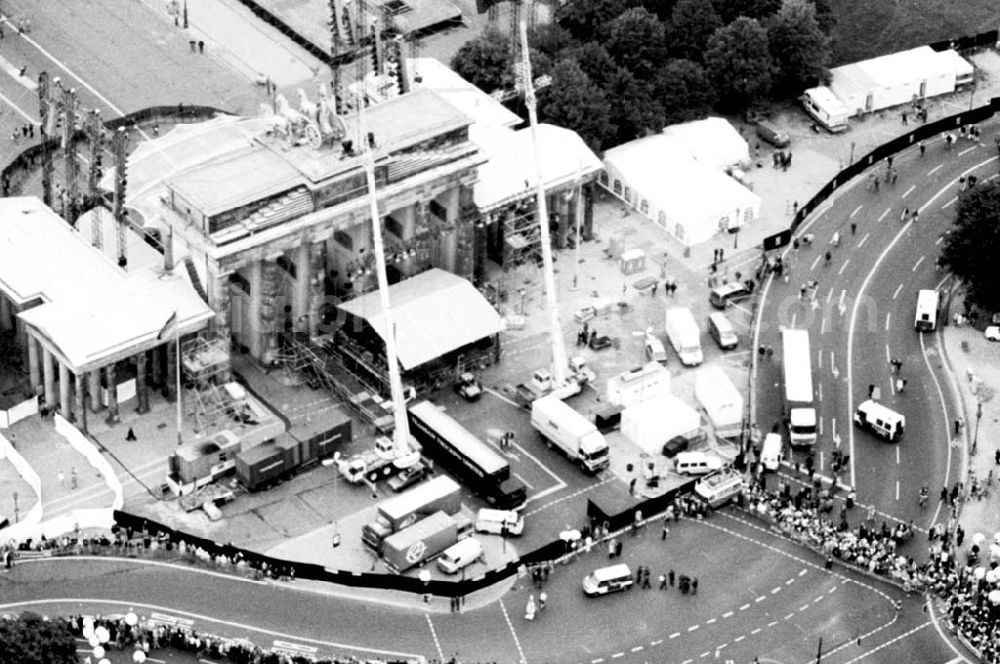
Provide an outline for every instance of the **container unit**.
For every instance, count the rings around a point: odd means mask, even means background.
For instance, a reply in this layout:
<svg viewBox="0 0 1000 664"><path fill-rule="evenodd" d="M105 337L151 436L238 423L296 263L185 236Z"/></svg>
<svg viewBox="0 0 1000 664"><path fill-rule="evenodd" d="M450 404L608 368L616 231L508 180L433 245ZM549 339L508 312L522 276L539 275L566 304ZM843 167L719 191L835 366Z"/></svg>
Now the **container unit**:
<svg viewBox="0 0 1000 664"><path fill-rule="evenodd" d="M267 487L279 480L284 474L288 467L287 458L289 450L271 443L265 443L240 453L236 458L236 473L239 480L249 491L257 491Z"/></svg>
<svg viewBox="0 0 1000 664"><path fill-rule="evenodd" d="M208 482L234 468L235 459L241 448L241 442L231 431L224 430L205 440L188 443L177 448L169 462L170 473L178 484L185 485L192 483Z"/></svg>
<svg viewBox="0 0 1000 664"><path fill-rule="evenodd" d="M297 469L303 461L302 450L301 452L302 443L287 433L283 433L275 439L275 447L283 451L286 465L285 470L291 472Z"/></svg>
<svg viewBox="0 0 1000 664"><path fill-rule="evenodd" d="M608 379L606 393L608 403L617 406L625 407L669 393L671 382L671 372L657 362L650 362L646 364Z"/></svg>
<svg viewBox="0 0 1000 664"><path fill-rule="evenodd" d="M720 367L707 367L699 370L696 375L695 394L717 436L727 438L740 435L743 423L744 399L730 379Z"/></svg>
<svg viewBox="0 0 1000 664"><path fill-rule="evenodd" d="M699 413L674 395L665 395L656 399L637 404L625 409L622 414L621 431L628 439L644 451L652 455L661 453L664 444L676 437L695 437L700 434L701 419Z"/></svg>
<svg viewBox="0 0 1000 664"><path fill-rule="evenodd" d="M609 448L606 441L595 425L583 415L553 394L533 402L531 409L531 424L544 438L560 449L572 460L578 463L588 472L595 473L610 466Z"/></svg>
<svg viewBox="0 0 1000 664"><path fill-rule="evenodd" d="M377 508L377 515L374 521L364 525L362 532L362 541L370 547L379 551L386 537L415 523L420 519L432 513L440 511L450 515L458 513L461 508L461 486L448 476L441 475L396 496L382 501Z"/></svg>
<svg viewBox="0 0 1000 664"><path fill-rule="evenodd" d="M458 541L458 523L454 518L443 511L439 511L404 529L387 537L382 546L383 561L390 570L396 573L402 573L433 558Z"/></svg>

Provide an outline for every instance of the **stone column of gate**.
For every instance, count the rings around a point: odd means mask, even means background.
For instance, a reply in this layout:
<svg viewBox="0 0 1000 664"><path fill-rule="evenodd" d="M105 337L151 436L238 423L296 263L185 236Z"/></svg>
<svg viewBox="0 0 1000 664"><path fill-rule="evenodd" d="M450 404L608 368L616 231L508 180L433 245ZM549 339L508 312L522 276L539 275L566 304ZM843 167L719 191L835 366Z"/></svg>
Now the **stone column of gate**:
<svg viewBox="0 0 1000 664"><path fill-rule="evenodd" d="M103 406L101 395L100 369L96 369L87 373L86 378L88 386L88 390L92 397L89 404L91 411L97 413Z"/></svg>
<svg viewBox="0 0 1000 664"><path fill-rule="evenodd" d="M86 406L87 386L86 375L82 372L75 373L75 406L76 422L79 429L84 432L88 432Z"/></svg>
<svg viewBox="0 0 1000 664"><path fill-rule="evenodd" d="M426 199L421 199L415 203L413 207L414 233L425 240L418 251L414 261L414 272L421 269L428 261L432 264L436 263L436 250L439 239L430 232L430 218L429 207Z"/></svg>
<svg viewBox="0 0 1000 664"><path fill-rule="evenodd" d="M73 419L70 391L71 381L69 368L60 361L59 369L60 414L67 420L72 421Z"/></svg>
<svg viewBox="0 0 1000 664"><path fill-rule="evenodd" d="M41 372L39 350L39 344L29 331L26 337L28 348L29 378L31 390L33 395L37 396L41 389Z"/></svg>
<svg viewBox="0 0 1000 664"><path fill-rule="evenodd" d="M177 398L176 389L176 373L179 359L177 356L175 339L170 335L171 337L163 346L165 353L165 368L164 372L161 392L168 402L173 402Z"/></svg>
<svg viewBox="0 0 1000 664"><path fill-rule="evenodd" d="M148 413L149 409L149 388L147 384L147 351L142 351L136 357L136 382L137 404L136 412L140 414Z"/></svg>
<svg viewBox="0 0 1000 664"><path fill-rule="evenodd" d="M325 297L325 276L326 272L325 259L325 242L315 242L310 245L309 252L310 274L308 296L307 331L310 336L327 331L321 329L320 311Z"/></svg>
<svg viewBox="0 0 1000 664"><path fill-rule="evenodd" d="M440 256L439 267L453 273L458 273L457 267L459 262L458 253L459 247L460 215L459 186L444 192L443 196L447 219L443 221L452 228L440 235Z"/></svg>
<svg viewBox="0 0 1000 664"><path fill-rule="evenodd" d="M310 321L310 304L311 282L312 277L311 243L308 237L303 237L301 243L294 249L295 279L291 307L292 324L295 331L308 333L314 323Z"/></svg>
<svg viewBox="0 0 1000 664"><path fill-rule="evenodd" d="M231 294L229 285L230 273L213 275L211 284L210 305L215 314L212 324L214 331L218 338L222 340L227 351L231 348ZM221 380L228 382L231 376L228 367L219 375Z"/></svg>
<svg viewBox="0 0 1000 664"><path fill-rule="evenodd" d="M12 328L11 319L11 303L0 293L0 330L8 330Z"/></svg>
<svg viewBox="0 0 1000 664"><path fill-rule="evenodd" d="M119 410L117 386L116 371L115 363L111 363L105 369L105 376L107 384L108 396L108 414L106 421L109 425L113 425L119 422Z"/></svg>
<svg viewBox="0 0 1000 664"><path fill-rule="evenodd" d="M45 406L50 411L56 408L57 398L55 392L55 369L53 365L54 358L50 352L43 347L42 352L42 362L44 389Z"/></svg>
<svg viewBox="0 0 1000 664"><path fill-rule="evenodd" d="M266 366L272 365L277 353L277 336L278 304L277 300L279 291L278 274L278 267L274 260L269 259L261 261L261 300L260 307L261 353L260 360Z"/></svg>

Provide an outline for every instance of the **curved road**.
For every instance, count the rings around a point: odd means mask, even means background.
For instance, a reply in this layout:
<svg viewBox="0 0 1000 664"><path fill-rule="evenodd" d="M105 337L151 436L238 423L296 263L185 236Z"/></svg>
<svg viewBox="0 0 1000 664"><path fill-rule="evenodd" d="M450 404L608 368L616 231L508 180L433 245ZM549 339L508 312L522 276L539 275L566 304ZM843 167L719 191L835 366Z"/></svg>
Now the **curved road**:
<svg viewBox="0 0 1000 664"><path fill-rule="evenodd" d="M934 267L942 236L953 220L959 178L972 173L984 180L996 172L996 149L981 142L960 141L948 151L941 140L934 140L922 158L914 147L893 159L899 178L895 184L885 184L883 163L869 169L884 178L879 192L869 190L866 177L859 177L810 218L801 233L813 233L814 245L787 250L794 268L789 283L773 279L766 291L758 342L779 349L773 362L762 361L759 372L757 420L764 429L781 418L782 394L779 326L809 328L820 431L817 454L819 472L829 475L831 454L836 448L851 456L849 466L841 481L856 488L860 502L876 506L879 513L926 527L947 512L937 507L940 488L961 481L961 448L951 444L951 425L958 412L936 334L919 334L912 328L917 290L940 286L945 275ZM870 384L878 388L881 402L907 416L907 429L900 445L889 444L853 427L851 417L856 405L867 398ZM907 380L905 394L896 394L889 358L902 360L901 377ZM800 299L800 285L808 279L820 282L815 303ZM916 503L920 485L931 486L930 509L921 510ZM918 221L900 219L905 209L919 209ZM839 248L829 244L836 232L841 236ZM833 257L828 264L824 257L828 249ZM986 127L983 134L992 136L993 130Z"/></svg>

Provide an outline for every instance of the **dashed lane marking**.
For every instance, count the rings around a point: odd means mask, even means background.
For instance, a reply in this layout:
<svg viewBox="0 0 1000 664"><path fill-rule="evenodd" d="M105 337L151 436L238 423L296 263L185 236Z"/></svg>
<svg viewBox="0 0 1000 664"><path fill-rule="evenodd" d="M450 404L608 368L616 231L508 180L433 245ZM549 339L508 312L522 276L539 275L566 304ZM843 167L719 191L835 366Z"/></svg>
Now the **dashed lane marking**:
<svg viewBox="0 0 1000 664"><path fill-rule="evenodd" d="M792 578L787 580L786 579L785 585L791 585L794 581L796 579Z"/></svg>
<svg viewBox="0 0 1000 664"><path fill-rule="evenodd" d="M696 624L687 629L688 632L692 632L698 630L700 627L700 625Z"/></svg>
<svg viewBox="0 0 1000 664"><path fill-rule="evenodd" d="M886 209L878 218L878 222L880 222L891 212L891 208L886 208Z"/></svg>
<svg viewBox="0 0 1000 664"><path fill-rule="evenodd" d="M847 661L843 664L853 664L858 661L865 658L910 636L922 629L933 624L933 621L927 621L910 630L899 635L894 638L887 641L870 650ZM824 653L827 657L840 648L839 647L829 653ZM852 642L848 640L848 645ZM858 641L862 640L859 637ZM842 644L841 647L846 644Z"/></svg>
<svg viewBox="0 0 1000 664"><path fill-rule="evenodd" d="M624 657L625 653L623 652L619 652L612 655L612 659L616 659Z"/></svg>
<svg viewBox="0 0 1000 664"><path fill-rule="evenodd" d="M807 574L808 570L804 569L800 571L798 575L799 577L803 576Z"/></svg>
<svg viewBox="0 0 1000 664"><path fill-rule="evenodd" d="M717 619L715 618L711 618L706 621L706 624L713 624L715 623Z"/></svg>
<svg viewBox="0 0 1000 664"><path fill-rule="evenodd" d="M444 658L442 649L432 621L429 614L425 613L425 617L426 621L431 633L433 641L441 659L443 662ZM502 607L502 600L501 605Z"/></svg>
<svg viewBox="0 0 1000 664"><path fill-rule="evenodd" d="M813 601L813 603L817 603L823 600L823 597L822 596L815 598Z"/></svg>
<svg viewBox="0 0 1000 664"><path fill-rule="evenodd" d="M519 657L519 662L522 664L527 664L527 660L521 644L502 599L499 602L505 620L508 626L514 641ZM442 654L441 657L443 661L443 654Z"/></svg>
<svg viewBox="0 0 1000 664"><path fill-rule="evenodd" d="M605 661L603 657L602 658L598 658L591 660L591 664L600 664Z"/></svg>
<svg viewBox="0 0 1000 664"><path fill-rule="evenodd" d="M711 653L711 651L705 651L699 655L699 658L704 658L708 657Z"/></svg>
<svg viewBox="0 0 1000 664"><path fill-rule="evenodd" d="M772 594L776 594L782 590L782 588L780 587L776 587L770 591L771 593Z"/></svg>
<svg viewBox="0 0 1000 664"><path fill-rule="evenodd" d="M741 611L743 611L749 608L750 608L751 605L749 604L744 604L738 609Z"/></svg>
<svg viewBox="0 0 1000 664"><path fill-rule="evenodd" d="M893 297L895 300L898 296L903 287L903 283L900 283L894 292Z"/></svg>
<svg viewBox="0 0 1000 664"><path fill-rule="evenodd" d="M778 621L772 621L767 624L768 629L778 624Z"/></svg>
<svg viewBox="0 0 1000 664"><path fill-rule="evenodd" d="M800 606L798 610L800 612L808 610L811 607L807 604Z"/></svg>
<svg viewBox="0 0 1000 664"><path fill-rule="evenodd" d="M847 259L842 265L838 272L838 276L842 274L850 262L850 259Z"/></svg>
<svg viewBox="0 0 1000 664"><path fill-rule="evenodd" d="M976 145L973 145L958 153L959 158L960 157L978 148L980 146Z"/></svg>
<svg viewBox="0 0 1000 664"><path fill-rule="evenodd" d="M756 628L750 632L750 635L755 635L761 632L762 630L762 628L758 628L760 627Z"/></svg>
<svg viewBox="0 0 1000 664"><path fill-rule="evenodd" d="M865 234L859 242L857 246L860 249L866 243L870 236L870 232Z"/></svg>
<svg viewBox="0 0 1000 664"><path fill-rule="evenodd" d="M767 598L764 596L760 596L753 601L756 603L758 603L765 600Z"/></svg>
<svg viewBox="0 0 1000 664"><path fill-rule="evenodd" d="M576 497L590 491L616 479L615 475L610 475L599 482L544 504L530 511L524 513L524 516L530 516L549 508L562 502ZM551 493L552 486L543 493ZM543 495L542 494L532 497L536 500ZM527 502L531 502L533 498L529 497ZM565 487L559 487L560 489Z"/></svg>
<svg viewBox="0 0 1000 664"><path fill-rule="evenodd" d="M816 267L820 260L821 260L822 256L818 255L817 255L811 265L810 270L815 270Z"/></svg>
<svg viewBox="0 0 1000 664"><path fill-rule="evenodd" d="M728 611L721 616L724 618L728 618L735 614L734 613L733 611Z"/></svg>
<svg viewBox="0 0 1000 664"><path fill-rule="evenodd" d="M657 646L663 643L663 639L660 639L650 642L650 646Z"/></svg>
<svg viewBox="0 0 1000 664"><path fill-rule="evenodd" d="M913 192L915 188L915 185L911 185L901 196L901 198L906 198L909 194Z"/></svg>
<svg viewBox="0 0 1000 664"><path fill-rule="evenodd" d="M852 212L850 215L851 220L852 219L860 212L863 207L863 205L858 205Z"/></svg>
<svg viewBox="0 0 1000 664"><path fill-rule="evenodd" d="M942 205L942 209L946 209L950 207L957 202L957 197L953 197L946 202Z"/></svg>
<svg viewBox="0 0 1000 664"><path fill-rule="evenodd" d="M679 637L681 634L678 632L676 632L669 635L668 639L673 639Z"/></svg>
<svg viewBox="0 0 1000 664"><path fill-rule="evenodd" d="M934 174L935 173L943 167L943 163L939 164L929 171L928 174L929 176Z"/></svg>
<svg viewBox="0 0 1000 664"><path fill-rule="evenodd" d="M925 258L925 256L920 256L920 257L916 262L911 270L911 271L915 272L918 268Z"/></svg>
<svg viewBox="0 0 1000 664"><path fill-rule="evenodd" d="M645 648L641 645L633 647L630 650L630 652L638 652L643 650Z"/></svg>
<svg viewBox="0 0 1000 664"><path fill-rule="evenodd" d="M747 637L744 635L740 635L742 636L739 636L734 639L734 643L737 643L745 639Z"/></svg>
<svg viewBox="0 0 1000 664"><path fill-rule="evenodd" d="M794 617L794 613L789 613L791 614L787 614L783 619L783 620L787 620L786 621Z"/></svg>

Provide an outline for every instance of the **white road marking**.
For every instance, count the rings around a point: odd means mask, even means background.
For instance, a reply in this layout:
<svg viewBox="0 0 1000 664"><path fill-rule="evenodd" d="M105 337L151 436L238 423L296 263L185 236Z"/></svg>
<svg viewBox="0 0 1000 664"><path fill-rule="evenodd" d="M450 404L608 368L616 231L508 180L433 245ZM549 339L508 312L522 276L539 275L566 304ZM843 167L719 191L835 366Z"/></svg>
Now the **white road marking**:
<svg viewBox="0 0 1000 664"><path fill-rule="evenodd" d="M591 660L591 664L599 664L603 662L604 660L603 656L602 658L598 658Z"/></svg>
<svg viewBox="0 0 1000 664"><path fill-rule="evenodd" d="M823 355L823 351L820 349L817 350L818 362L818 368L821 369L823 364L822 361Z"/></svg>
<svg viewBox="0 0 1000 664"><path fill-rule="evenodd" d="M848 218L852 219L860 212L863 207L863 205L858 205L852 212Z"/></svg>
<svg viewBox="0 0 1000 664"><path fill-rule="evenodd" d="M946 209L948 208L957 202L957 197L953 197L948 201L944 204L942 205L942 209Z"/></svg>
<svg viewBox="0 0 1000 664"><path fill-rule="evenodd" d="M776 594L782 590L782 588L780 587L775 587L769 592L772 594Z"/></svg>
<svg viewBox="0 0 1000 664"><path fill-rule="evenodd" d="M850 259L848 259L842 264L841 268L838 271L838 276L842 274L850 262Z"/></svg>
<svg viewBox="0 0 1000 664"><path fill-rule="evenodd" d="M432 635L433 640L440 657L443 661L444 657L442 649L432 621L430 617L429 613L425 613L425 618ZM509 618L507 623L510 624ZM503 606L502 601L501 602L501 606ZM506 612L504 609L505 614L506 616Z"/></svg>
<svg viewBox="0 0 1000 664"><path fill-rule="evenodd" d="M822 256L818 255L817 255L811 265L810 270L814 270L819 262Z"/></svg>
<svg viewBox="0 0 1000 664"><path fill-rule="evenodd" d="M676 632L669 635L668 639L672 639L676 638L680 636L680 632Z"/></svg>
<svg viewBox="0 0 1000 664"><path fill-rule="evenodd" d="M663 641L662 639L658 639L658 640L653 641L649 644L652 646L656 646L659 645L663 643Z"/></svg>
<svg viewBox="0 0 1000 664"><path fill-rule="evenodd" d="M315 654L318 652L318 648L311 646L306 646L291 642L280 640L273 640L273 647L275 649L282 650L287 652L299 654L305 653L310 654Z"/></svg>
<svg viewBox="0 0 1000 664"><path fill-rule="evenodd" d="M528 489L533 490L534 490L534 487L520 475L517 473L513 473L513 475L525 485Z"/></svg>
<svg viewBox="0 0 1000 664"><path fill-rule="evenodd" d="M744 604L738 609L741 611L745 610L749 608L750 608L751 604Z"/></svg>
<svg viewBox="0 0 1000 664"><path fill-rule="evenodd" d="M630 650L630 652L637 652L642 651L644 647L641 645L633 647Z"/></svg>
<svg viewBox="0 0 1000 664"><path fill-rule="evenodd" d="M838 305L838 309L842 309L844 308L844 304L846 293L846 289L842 289L842 290L839 297Z"/></svg>
<svg viewBox="0 0 1000 664"><path fill-rule="evenodd" d="M822 383L818 381L817 385L818 391L818 397L819 401L822 401L823 396L822 395Z"/></svg>
<svg viewBox="0 0 1000 664"><path fill-rule="evenodd" d="M958 156L962 156L969 152L974 150L977 149L978 145L973 145L958 153Z"/></svg>
<svg viewBox="0 0 1000 664"><path fill-rule="evenodd" d="M765 600L766 598L766 596L760 596L753 601L756 603L758 603Z"/></svg>
<svg viewBox="0 0 1000 664"><path fill-rule="evenodd" d="M623 652L619 652L612 655L612 659L616 659L624 657L625 653Z"/></svg>
<svg viewBox="0 0 1000 664"><path fill-rule="evenodd" d="M896 461L897 465L900 464L900 451L899 447L896 447L895 451Z"/></svg>
<svg viewBox="0 0 1000 664"><path fill-rule="evenodd" d="M832 298L833 292L834 292L832 288L828 291L828 293L826 298L826 302L828 305Z"/></svg>
<svg viewBox="0 0 1000 664"><path fill-rule="evenodd" d="M899 501L900 497L900 485L898 480L896 480L895 485L895 497L896 501Z"/></svg>
<svg viewBox="0 0 1000 664"><path fill-rule="evenodd" d="M903 287L903 283L900 283L894 293L892 297L895 299L897 298L899 294Z"/></svg>
<svg viewBox="0 0 1000 664"><path fill-rule="evenodd" d="M768 629L769 628L772 627L778 624L778 621L772 621L767 624Z"/></svg>
<svg viewBox="0 0 1000 664"><path fill-rule="evenodd" d="M885 347L886 355L886 359L887 363L891 363L891 357L890 348L888 344L886 344Z"/></svg>
<svg viewBox="0 0 1000 664"><path fill-rule="evenodd" d="M700 627L700 625L696 624L688 628L687 632L692 632L698 630Z"/></svg>
<svg viewBox="0 0 1000 664"><path fill-rule="evenodd" d="M808 570L804 569L799 572L798 576L801 577L807 574Z"/></svg>
<svg viewBox="0 0 1000 664"><path fill-rule="evenodd" d="M823 600L824 599L823 596L819 596L813 600L813 603L817 603Z"/></svg>
<svg viewBox="0 0 1000 664"><path fill-rule="evenodd" d="M735 613L732 611L728 611L722 615L723 618L727 618L732 616Z"/></svg>
<svg viewBox="0 0 1000 664"><path fill-rule="evenodd" d="M706 620L706 624L713 624L715 623L717 619L713 618Z"/></svg>
<svg viewBox="0 0 1000 664"><path fill-rule="evenodd" d="M8 98L2 94L0 94L0 98L21 116L29 122L36 124L38 123L38 121L20 108L12 101Z"/></svg>
<svg viewBox="0 0 1000 664"><path fill-rule="evenodd" d="M740 635L742 636L737 637L734 639L734 643L737 643L745 639L746 638L745 635Z"/></svg>
<svg viewBox="0 0 1000 664"><path fill-rule="evenodd" d="M519 661L522 664L527 664L527 660L518 637L502 599L499 601L504 618L507 623L515 644L519 657Z"/></svg>
<svg viewBox="0 0 1000 664"><path fill-rule="evenodd" d="M799 607L798 611L802 612L803 611L807 610L809 607L809 605L807 604L800 607Z"/></svg>
<svg viewBox="0 0 1000 664"><path fill-rule="evenodd" d="M885 325L885 329L887 332L890 328L890 326L891 312L887 312L886 317Z"/></svg>
<svg viewBox="0 0 1000 664"><path fill-rule="evenodd" d="M825 334L828 320L826 316L824 314L824 316L821 323L821 328L820 333L821 335Z"/></svg>
<svg viewBox="0 0 1000 664"><path fill-rule="evenodd" d="M943 167L943 164L939 164L928 172L928 175L932 175L937 172L937 171Z"/></svg>
<svg viewBox="0 0 1000 664"><path fill-rule="evenodd" d="M756 628L750 632L751 635L755 635L761 632L762 630L762 628Z"/></svg>
<svg viewBox="0 0 1000 664"><path fill-rule="evenodd" d="M926 256L921 256L916 262L911 270L911 271L915 272L919 266L923 261L925 257Z"/></svg>
<svg viewBox="0 0 1000 664"><path fill-rule="evenodd" d="M792 317L790 322L790 326L795 329L795 323L797 314L793 312Z"/></svg>
<svg viewBox="0 0 1000 664"><path fill-rule="evenodd" d="M786 586L790 585L795 582L794 581L795 579L793 578L791 578L787 580L786 579L785 584Z"/></svg>
<svg viewBox="0 0 1000 664"><path fill-rule="evenodd" d="M829 352L830 358L830 362L831 372L836 373L834 350Z"/></svg>
<svg viewBox="0 0 1000 664"><path fill-rule="evenodd" d="M861 248L866 242L870 236L870 232L865 234L858 244L856 248Z"/></svg>
<svg viewBox="0 0 1000 664"><path fill-rule="evenodd" d="M891 212L891 208L887 208L878 218L879 223L880 222Z"/></svg>
<svg viewBox="0 0 1000 664"><path fill-rule="evenodd" d="M901 198L905 198L915 189L915 185L911 185L901 196Z"/></svg>
<svg viewBox="0 0 1000 664"><path fill-rule="evenodd" d="M942 235L936 240L935 245L939 245L943 242L944 238L944 235Z"/></svg>

